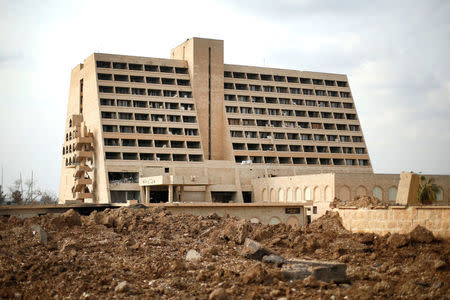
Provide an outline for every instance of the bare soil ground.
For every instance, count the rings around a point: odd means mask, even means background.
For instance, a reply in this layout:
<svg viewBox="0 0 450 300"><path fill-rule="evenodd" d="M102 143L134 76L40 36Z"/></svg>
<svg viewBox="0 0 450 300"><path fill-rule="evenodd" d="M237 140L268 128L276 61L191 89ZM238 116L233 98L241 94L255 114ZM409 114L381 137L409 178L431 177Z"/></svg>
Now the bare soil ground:
<svg viewBox="0 0 450 300"><path fill-rule="evenodd" d="M282 224L270 226L250 223L233 218L216 216L200 217L188 215L173 215L162 208L144 209L120 208L80 217L76 212L70 211L58 217L44 216L21 220L14 217L0 219L0 298L49 299L108 299L112 298L143 299L280 299L368 299L400 298L419 299L448 299L450 295L449 241L435 241L430 232L420 227L408 235L379 236L371 234L353 234L344 229L337 214L329 213L306 227L292 228ZM278 267L247 259L242 255L243 241L248 237L260 242L285 258L305 258L340 261L347 264L348 282L340 284L320 282L308 279L293 281L285 281ZM186 261L186 254L192 248L201 254L200 260ZM34 225L39 225L45 232L41 231Z"/></svg>

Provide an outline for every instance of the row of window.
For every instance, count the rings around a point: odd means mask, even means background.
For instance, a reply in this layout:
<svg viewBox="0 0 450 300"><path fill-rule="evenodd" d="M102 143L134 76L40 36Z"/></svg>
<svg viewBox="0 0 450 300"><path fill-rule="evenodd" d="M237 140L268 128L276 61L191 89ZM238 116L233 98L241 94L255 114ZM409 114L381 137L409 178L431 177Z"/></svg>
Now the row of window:
<svg viewBox="0 0 450 300"><path fill-rule="evenodd" d="M115 113L117 112L102 111L101 114L102 119L111 119L132 120L146 121L159 122L175 122L192 123L196 123L196 116L190 116L182 115L184 116L176 115L153 114L143 113L133 113L121 112Z"/></svg>
<svg viewBox="0 0 450 300"><path fill-rule="evenodd" d="M180 102L182 103L173 102L151 101L134 100L116 99L118 100L112 99L100 98L100 105L105 106L114 106L125 107L146 108L157 109L190 110L194 110L194 103L188 103Z"/></svg>
<svg viewBox="0 0 450 300"><path fill-rule="evenodd" d="M321 112L317 111L292 110L288 109L268 108L260 107L254 107L232 106L226 106L226 112L229 113L252 114L267 115L280 115L288 117L289 116L319 118L319 117L326 118L342 119L353 120L357 119L356 113L351 113L329 112L325 111Z"/></svg>
<svg viewBox="0 0 450 300"><path fill-rule="evenodd" d="M334 135L315 134L305 133L298 134L298 133L271 132L263 131L255 132L257 131L237 131L233 130L229 132L232 138L244 138L277 139L299 140L308 141L317 141L340 142L347 142L362 143L363 141L362 136Z"/></svg>
<svg viewBox="0 0 450 300"><path fill-rule="evenodd" d="M319 100L321 101L311 100L295 99L285 98L267 97L257 96L239 95L225 94L223 98L227 101L249 102L256 103L277 104L290 105L312 106L325 107L338 108L353 109L354 107L353 103L332 101L327 101Z"/></svg>
<svg viewBox="0 0 450 300"><path fill-rule="evenodd" d="M148 64L141 64L133 63L119 62L101 61L97 61L96 64L97 68L108 68L138 71L156 72L169 73L188 74L188 68L179 67L167 66Z"/></svg>
<svg viewBox="0 0 450 300"><path fill-rule="evenodd" d="M133 87L132 88L128 87L123 87L103 86L99 85L99 93L106 93L127 94L149 96L167 97L176 98L174 97L187 98L192 98L192 91L165 90L157 89L149 89Z"/></svg>
<svg viewBox="0 0 450 300"><path fill-rule="evenodd" d="M295 144L291 145L283 144L269 144L237 143L233 143L233 150L256 151L279 151L302 152L307 152L330 153L358 154L366 154L366 149L361 147L330 147L326 146L302 145Z"/></svg>
<svg viewBox="0 0 450 300"><path fill-rule="evenodd" d="M145 147L168 148L181 148L196 149L200 149L200 142L196 141L177 141L159 140L137 139L139 140L133 139L128 139L108 138L104 138L104 145L107 146L139 147Z"/></svg>
<svg viewBox="0 0 450 300"><path fill-rule="evenodd" d="M348 166L369 166L369 160L365 159L355 159L327 158L305 157L287 157L265 156L247 156L235 155L235 162L243 164L250 163L269 163L280 164L309 165L325 165Z"/></svg>
<svg viewBox="0 0 450 300"><path fill-rule="evenodd" d="M224 77L227 78L245 79L254 80L270 81L283 82L295 83L308 84L321 85L332 86L347 87L348 83L345 81L328 80L320 79L314 79L301 77L280 75L263 74L253 73L236 72L224 71Z"/></svg>
<svg viewBox="0 0 450 300"><path fill-rule="evenodd" d="M309 95L324 96L335 97L350 98L350 92L342 92L330 90L311 89L299 88L286 87L278 86L269 86L251 85L239 83L235 83L225 82L224 85L224 89L232 89L248 91L253 91L271 93L283 93L298 94Z"/></svg>
<svg viewBox="0 0 450 300"><path fill-rule="evenodd" d="M106 132L134 133L151 134L162 134L176 135L197 136L198 134L198 129L184 128L151 127L147 126L133 126L119 125L121 126L115 125L103 125L103 131Z"/></svg>
<svg viewBox="0 0 450 300"><path fill-rule="evenodd" d="M180 161L199 162L203 161L203 156L200 154L182 154L160 153L152 153L118 152L105 152L105 158L109 160L142 160L165 161Z"/></svg>
<svg viewBox="0 0 450 300"><path fill-rule="evenodd" d="M184 79L167 78L161 77L148 77L132 75L117 74L103 73L98 73L97 77L99 81L100 80L112 80L120 82L132 82L152 84L176 85L183 86L190 86L190 80Z"/></svg>
<svg viewBox="0 0 450 300"><path fill-rule="evenodd" d="M344 131L360 131L360 126L358 125L339 124L329 123L300 122L276 120L242 119L238 119L228 118L228 125L247 126L272 127L282 127L292 129L300 128L303 129L333 130Z"/></svg>

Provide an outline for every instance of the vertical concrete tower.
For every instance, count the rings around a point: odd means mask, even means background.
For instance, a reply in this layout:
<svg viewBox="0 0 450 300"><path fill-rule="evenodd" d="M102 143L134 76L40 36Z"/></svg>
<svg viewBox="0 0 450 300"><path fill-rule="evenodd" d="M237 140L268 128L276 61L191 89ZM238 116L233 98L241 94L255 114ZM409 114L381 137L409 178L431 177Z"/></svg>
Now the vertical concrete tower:
<svg viewBox="0 0 450 300"><path fill-rule="evenodd" d="M200 129L205 159L210 160L225 160L232 159L232 151L226 128L224 107L223 103L224 93L224 60L224 48L222 40L217 40L198 38L193 37L171 51L171 59L187 60L189 68L193 95L198 112L198 121Z"/></svg>

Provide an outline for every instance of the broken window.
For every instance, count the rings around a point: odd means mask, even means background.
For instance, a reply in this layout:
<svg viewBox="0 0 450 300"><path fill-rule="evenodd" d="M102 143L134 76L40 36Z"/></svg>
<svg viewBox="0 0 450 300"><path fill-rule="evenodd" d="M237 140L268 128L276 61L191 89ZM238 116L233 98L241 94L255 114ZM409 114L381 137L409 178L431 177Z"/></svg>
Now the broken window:
<svg viewBox="0 0 450 300"><path fill-rule="evenodd" d="M143 70L143 66L144 65L140 64L129 63L129 70L136 70L141 71Z"/></svg>
<svg viewBox="0 0 450 300"><path fill-rule="evenodd" d="M126 63L118 62L113 62L113 68L116 69L125 69L127 68L127 64Z"/></svg>
<svg viewBox="0 0 450 300"><path fill-rule="evenodd" d="M102 61L98 61L96 62L97 68L111 68L111 62Z"/></svg>

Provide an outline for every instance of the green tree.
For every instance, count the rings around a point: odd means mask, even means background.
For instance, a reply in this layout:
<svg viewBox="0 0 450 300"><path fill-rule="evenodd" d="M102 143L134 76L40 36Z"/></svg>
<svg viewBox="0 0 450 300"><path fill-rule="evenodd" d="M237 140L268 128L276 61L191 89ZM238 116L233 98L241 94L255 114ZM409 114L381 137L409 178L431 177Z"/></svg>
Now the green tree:
<svg viewBox="0 0 450 300"><path fill-rule="evenodd" d="M425 176L421 176L420 181L418 193L418 202L424 205L431 204L435 202L437 197L437 192L438 194L439 190L438 186L434 183L434 179L432 178L427 179Z"/></svg>

